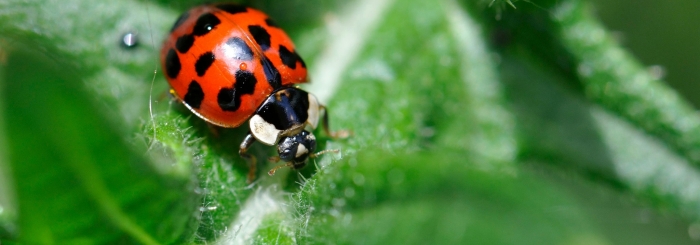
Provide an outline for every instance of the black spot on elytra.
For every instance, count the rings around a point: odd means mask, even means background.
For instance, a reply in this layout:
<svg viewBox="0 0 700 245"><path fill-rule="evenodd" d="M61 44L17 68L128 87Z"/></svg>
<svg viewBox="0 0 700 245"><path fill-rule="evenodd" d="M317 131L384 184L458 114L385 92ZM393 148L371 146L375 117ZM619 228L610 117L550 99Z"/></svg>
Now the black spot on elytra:
<svg viewBox="0 0 700 245"><path fill-rule="evenodd" d="M226 41L226 47L227 51L226 54L232 54L231 58L240 60L251 61L253 58L253 53L250 47L246 44L244 40L239 37L232 37Z"/></svg>
<svg viewBox="0 0 700 245"><path fill-rule="evenodd" d="M265 51L270 48L271 42L270 38L271 38L270 34L268 33L266 29L261 26L257 25L251 25L247 27L249 31L253 36L253 37L257 44L261 47L262 51Z"/></svg>
<svg viewBox="0 0 700 245"><path fill-rule="evenodd" d="M172 32L184 23L189 17L189 11L188 11L179 16L178 18L172 27L170 31L171 32Z"/></svg>
<svg viewBox="0 0 700 245"><path fill-rule="evenodd" d="M196 36L201 36L206 34L212 30L219 24L222 22L216 17L216 16L211 13L205 13L200 16L197 20L193 30L192 34Z"/></svg>
<svg viewBox="0 0 700 245"><path fill-rule="evenodd" d="M219 92L217 96L217 101L221 109L225 111L236 111L240 106L240 96L235 89L236 88L222 88Z"/></svg>
<svg viewBox="0 0 700 245"><path fill-rule="evenodd" d="M266 56L261 57L261 64L265 73L266 78L271 87L274 89L281 87L281 74L280 74L278 69L274 66Z"/></svg>
<svg viewBox="0 0 700 245"><path fill-rule="evenodd" d="M218 8L226 12L231 14L235 14L247 12L247 7L245 6L240 5L236 4L220 4L222 5L217 5L217 9Z"/></svg>
<svg viewBox="0 0 700 245"><path fill-rule="evenodd" d="M194 42L194 36L190 35L191 34L187 34L182 36L177 39L175 47L180 53L184 53L188 52L191 47L193 46Z"/></svg>
<svg viewBox="0 0 700 245"><path fill-rule="evenodd" d="M201 86L200 85L197 81L194 80L189 84L187 92L184 97L184 102L192 108L199 109L204 98L204 93Z"/></svg>
<svg viewBox="0 0 700 245"><path fill-rule="evenodd" d="M175 50L171 48L166 55L165 62L165 66L166 74L171 78L176 78L178 75L181 69L181 65L180 60Z"/></svg>
<svg viewBox="0 0 700 245"><path fill-rule="evenodd" d="M284 46L280 45L279 50L279 54L283 64L293 69L296 69L296 62L300 62L302 67L306 67L304 62L299 55L295 51L291 51Z"/></svg>
<svg viewBox="0 0 700 245"><path fill-rule="evenodd" d="M255 90L255 86L257 81L253 73L246 71L240 70L236 72L235 77L236 81L233 88L222 88L219 92L217 96L217 101L221 109L225 111L235 111L239 109L241 101L241 97L246 94L253 94Z"/></svg>
<svg viewBox="0 0 700 245"><path fill-rule="evenodd" d="M267 25L271 27L278 27L278 24L277 26L276 22L269 18L268 17L265 21L266 25Z"/></svg>
<svg viewBox="0 0 700 245"><path fill-rule="evenodd" d="M241 94L253 94L257 81L253 73L252 72L240 70L236 72L235 76L236 82L234 86Z"/></svg>
<svg viewBox="0 0 700 245"><path fill-rule="evenodd" d="M214 54L211 52L207 52L203 54L197 59L197 60L195 64L195 69L197 73L198 76L202 77L213 63L215 59Z"/></svg>

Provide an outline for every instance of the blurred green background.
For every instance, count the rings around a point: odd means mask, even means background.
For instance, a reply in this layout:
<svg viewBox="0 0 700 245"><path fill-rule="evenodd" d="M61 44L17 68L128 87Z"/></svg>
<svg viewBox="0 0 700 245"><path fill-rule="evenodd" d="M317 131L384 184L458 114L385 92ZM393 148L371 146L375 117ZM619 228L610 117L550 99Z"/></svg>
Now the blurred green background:
<svg viewBox="0 0 700 245"><path fill-rule="evenodd" d="M671 2L653 1L631 1L627 0L617 1L593 0L595 11L609 30L619 33L622 45L627 48L644 64L650 66L656 65L663 68L664 80L697 107L700 103L700 87L698 83L700 76L700 46L696 44L700 37L700 28L696 28L700 23L700 18L697 14L700 10L700 2L691 0L683 0Z"/></svg>
<svg viewBox="0 0 700 245"><path fill-rule="evenodd" d="M161 73L152 78L160 43L179 14L203 1L125 1L121 2L0 0L0 244L62 244L441 244L698 244L700 240L700 117L697 113L700 69L700 2L689 0L670 2L655 1L551 0L514 2L515 9L503 0L471 0L243 1L270 14L292 36L311 71L313 83L303 86L329 104L332 128L352 129L356 135L346 140L332 140L317 129L321 149L341 149L341 155L328 155L299 172L283 170L271 178L264 172L275 164L262 162L257 183L245 184L246 165L235 152L246 129L222 129L215 137L204 122L166 96L167 84ZM138 33L140 44L131 49L120 46L120 37L127 32ZM258 144L250 150L262 160L275 151Z"/></svg>
<svg viewBox="0 0 700 245"><path fill-rule="evenodd" d="M594 7L594 12L609 30L613 32L619 42L653 72L660 72L663 80L697 108L700 106L700 55L700 45L696 45L700 39L700 1L686 0L669 2L659 1L645 1L623 0L618 1L592 0ZM621 234L627 233L631 237L635 236L642 230L654 230L660 228L652 226L646 215L646 209L638 207L614 211L605 208L607 204L603 203L595 212L602 217L614 217L620 213L628 213L638 218L634 229L628 230L624 228L617 230L622 219L612 219L605 222L611 230L615 230ZM661 229L678 229L677 237L689 236L690 240L683 242L677 240L673 241L668 237L657 237L651 244L671 244L682 243L695 244L699 242L696 223L684 221L671 221L662 219L657 221ZM641 239L631 243L642 242L647 239Z"/></svg>

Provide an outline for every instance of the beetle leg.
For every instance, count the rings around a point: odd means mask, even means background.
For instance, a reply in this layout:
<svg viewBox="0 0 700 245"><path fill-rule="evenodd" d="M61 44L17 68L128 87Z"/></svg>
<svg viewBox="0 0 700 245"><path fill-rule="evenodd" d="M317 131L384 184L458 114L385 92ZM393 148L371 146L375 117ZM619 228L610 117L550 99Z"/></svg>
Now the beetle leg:
<svg viewBox="0 0 700 245"><path fill-rule="evenodd" d="M249 132L245 137L243 141L240 146L239 153L240 156L245 159L249 166L249 171L247 177L247 182L248 184L252 183L255 178L257 170L256 167L256 159L253 155L248 153L247 151L250 146L255 142L255 139L251 133Z"/></svg>
<svg viewBox="0 0 700 245"><path fill-rule="evenodd" d="M328 110L325 106L321 105L319 107L324 110L323 121L322 123L324 132L332 138L336 139L341 138L346 138L352 134L352 132L348 130L344 130L330 131L329 120L329 116Z"/></svg>
<svg viewBox="0 0 700 245"><path fill-rule="evenodd" d="M284 167L288 167L293 168L293 166L294 166L292 162L287 162L287 163L275 167L269 171L268 170L268 175L273 176L277 170Z"/></svg>
<svg viewBox="0 0 700 245"><path fill-rule="evenodd" d="M311 158L316 158L320 156L321 155L329 153L336 153L336 154L340 152L340 150L336 149L330 149L328 150L324 150L316 153L312 153L308 156Z"/></svg>

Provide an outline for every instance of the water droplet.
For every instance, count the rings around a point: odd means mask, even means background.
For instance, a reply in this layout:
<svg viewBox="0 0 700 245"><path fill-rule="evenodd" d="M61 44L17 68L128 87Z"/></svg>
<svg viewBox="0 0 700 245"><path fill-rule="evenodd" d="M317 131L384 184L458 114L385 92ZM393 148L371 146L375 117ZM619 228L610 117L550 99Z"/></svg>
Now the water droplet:
<svg viewBox="0 0 700 245"><path fill-rule="evenodd" d="M125 48L135 48L138 44L138 36L133 32L128 32L123 35L122 34L121 46Z"/></svg>

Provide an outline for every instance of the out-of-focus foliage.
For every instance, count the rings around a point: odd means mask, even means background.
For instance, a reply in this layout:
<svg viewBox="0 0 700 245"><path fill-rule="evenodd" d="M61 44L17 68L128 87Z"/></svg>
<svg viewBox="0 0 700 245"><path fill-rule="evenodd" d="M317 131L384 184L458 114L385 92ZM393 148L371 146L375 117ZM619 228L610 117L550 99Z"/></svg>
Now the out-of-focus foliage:
<svg viewBox="0 0 700 245"><path fill-rule="evenodd" d="M95 244L134 243L147 244L184 243L207 244L648 244L689 244L700 237L700 228L692 223L700 217L700 133L700 118L693 107L634 58L598 20L590 2L580 0L506 1L449 0L251 1L245 3L264 10L291 35L311 72L311 83L303 86L328 105L332 129L352 129L354 134L346 139L332 139L317 129L321 149L341 150L314 160L302 171L281 170L273 177L264 173L275 165L261 161L257 181L246 184L247 164L236 154L246 128L211 130L203 121L166 96L168 87L158 65L159 46L178 14L195 4L184 1L34 1L0 0L0 242ZM119 44L124 33L136 33L139 44L128 49ZM255 145L250 151L262 160L274 153L274 148Z"/></svg>

